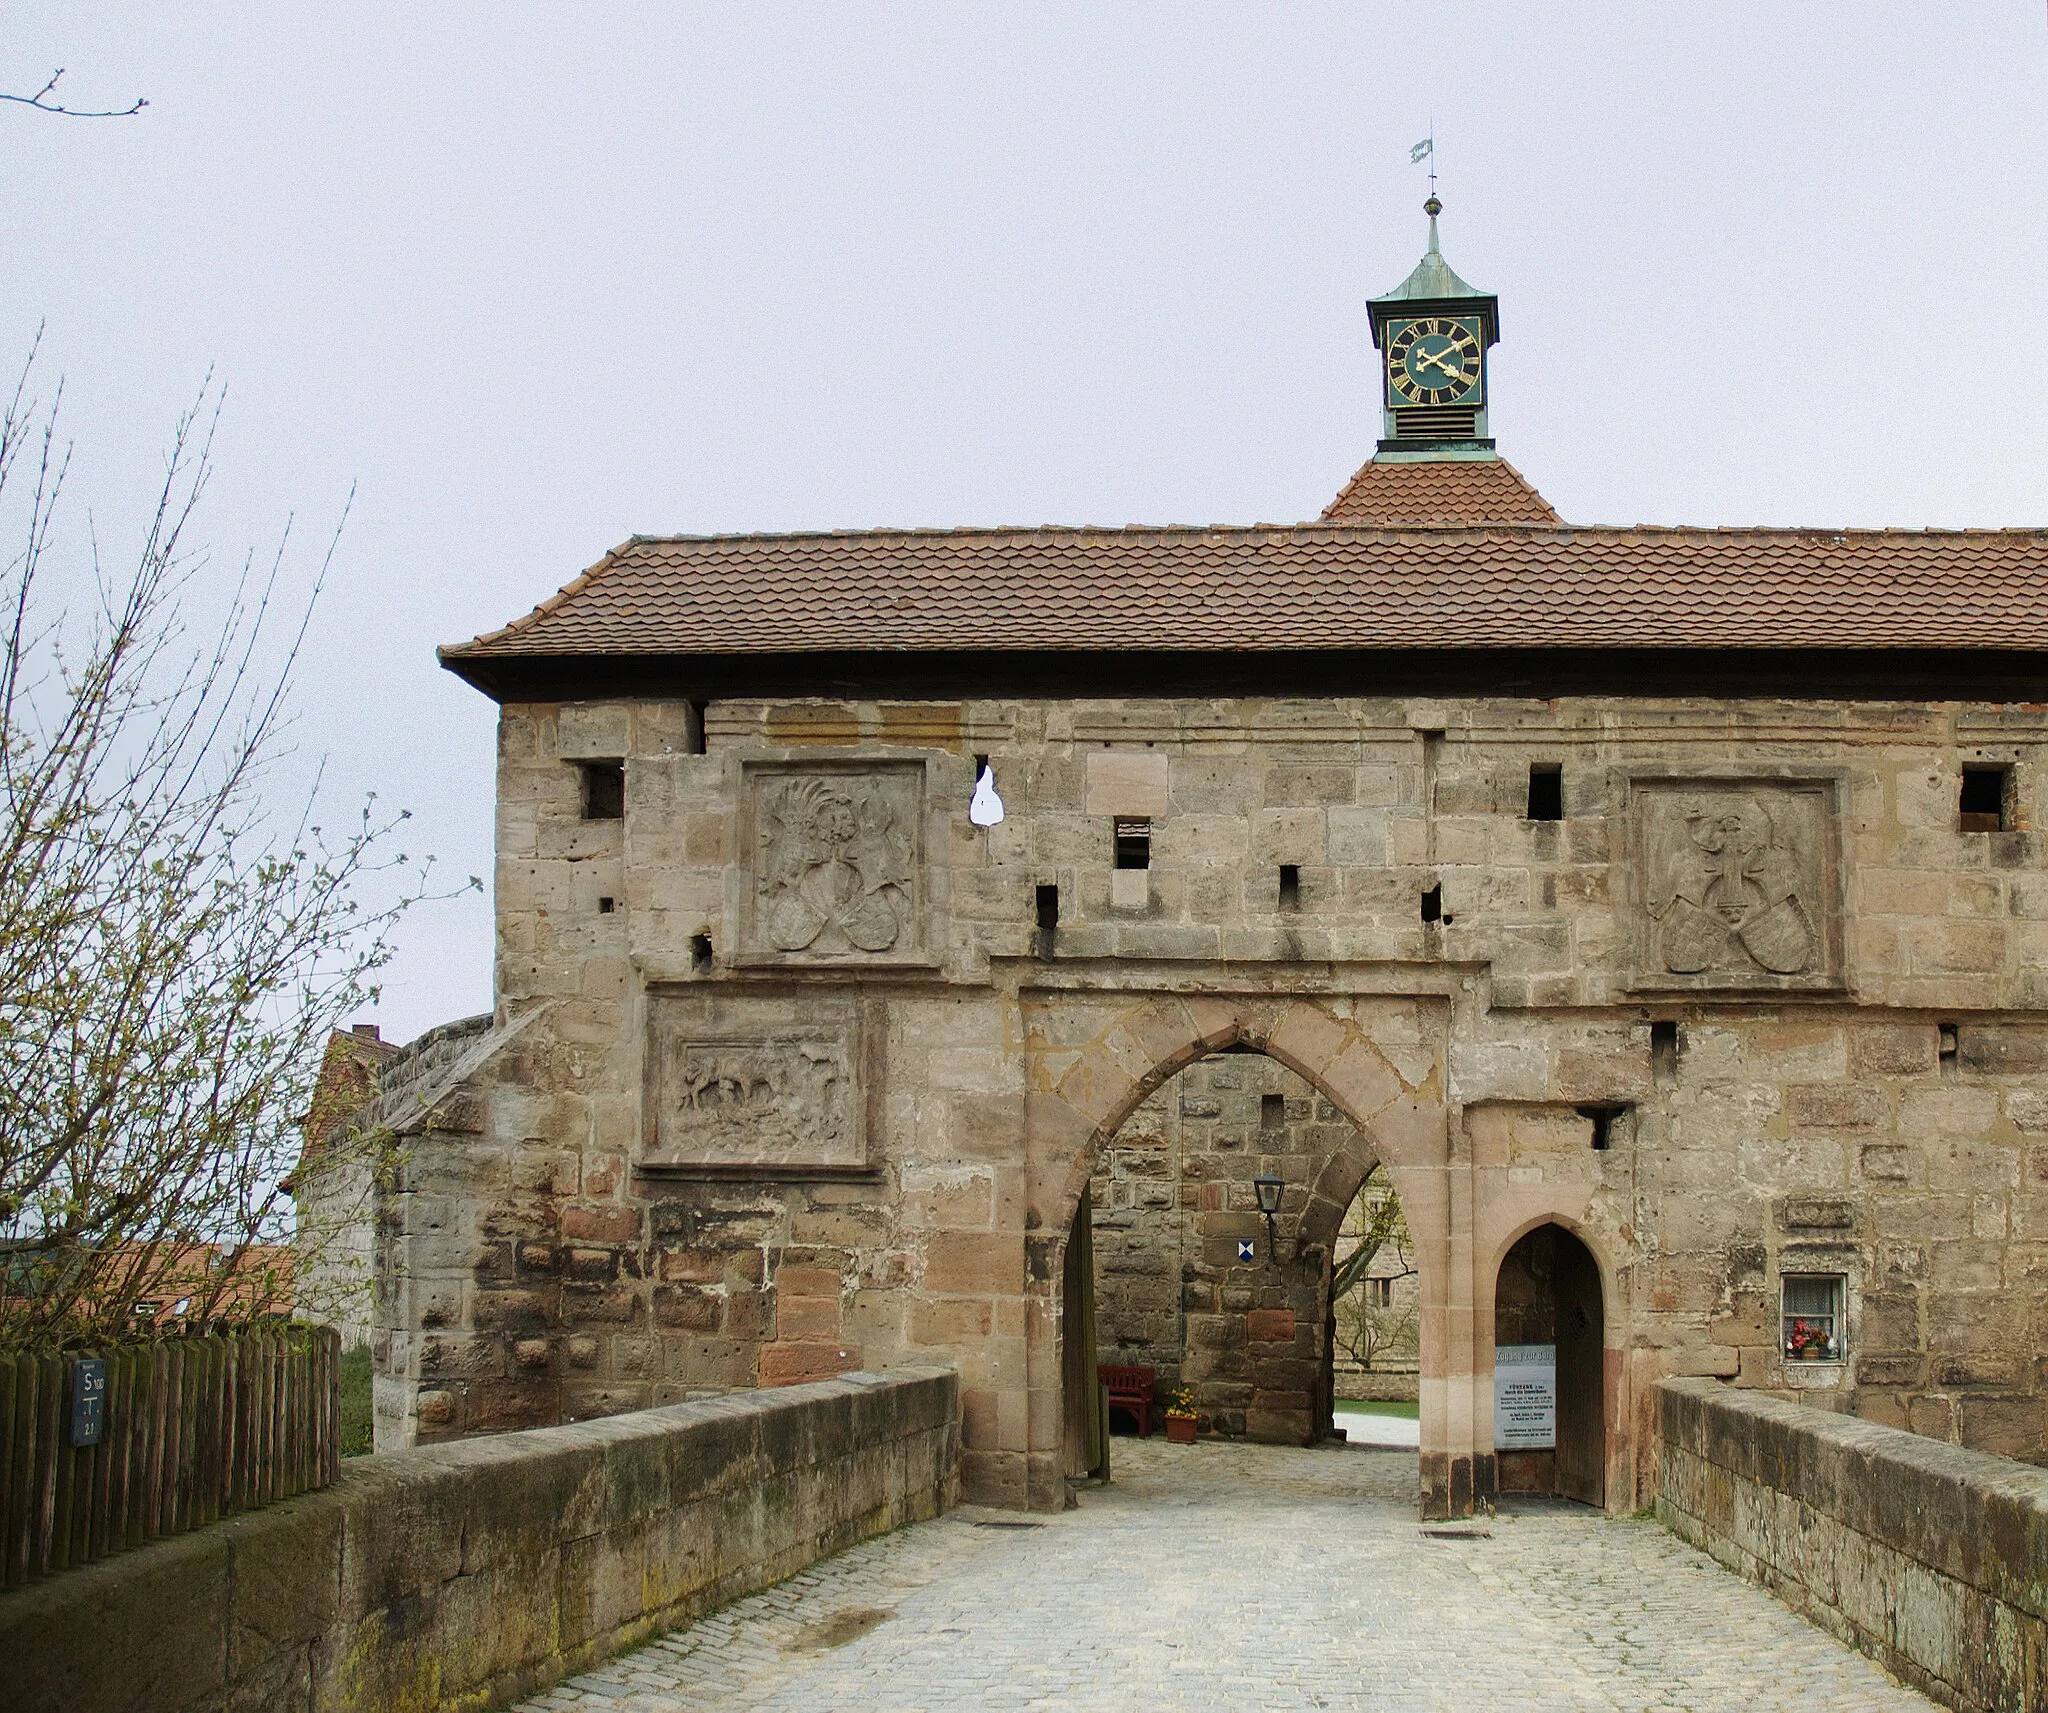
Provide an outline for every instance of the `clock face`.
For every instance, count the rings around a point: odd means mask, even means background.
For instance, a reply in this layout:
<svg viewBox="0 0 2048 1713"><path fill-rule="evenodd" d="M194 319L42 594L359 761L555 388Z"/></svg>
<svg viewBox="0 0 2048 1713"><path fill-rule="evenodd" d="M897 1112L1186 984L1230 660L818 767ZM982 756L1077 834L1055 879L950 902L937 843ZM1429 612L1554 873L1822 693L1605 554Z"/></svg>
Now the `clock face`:
<svg viewBox="0 0 2048 1713"><path fill-rule="evenodd" d="M1483 349L1475 324L1453 318L1426 318L1396 324L1386 348L1388 385L1398 401L1417 406L1446 405L1477 401L1483 374Z"/></svg>

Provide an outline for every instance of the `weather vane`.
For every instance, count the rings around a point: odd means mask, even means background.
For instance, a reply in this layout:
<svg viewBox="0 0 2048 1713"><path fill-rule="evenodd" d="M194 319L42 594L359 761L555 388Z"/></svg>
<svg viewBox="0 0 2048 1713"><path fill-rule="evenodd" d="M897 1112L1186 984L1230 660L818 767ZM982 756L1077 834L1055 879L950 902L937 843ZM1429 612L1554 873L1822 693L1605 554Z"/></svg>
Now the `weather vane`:
<svg viewBox="0 0 2048 1713"><path fill-rule="evenodd" d="M1430 200L1436 201L1437 179L1437 170L1434 163L1434 139L1432 118L1428 135L1410 147L1410 164L1429 162Z"/></svg>

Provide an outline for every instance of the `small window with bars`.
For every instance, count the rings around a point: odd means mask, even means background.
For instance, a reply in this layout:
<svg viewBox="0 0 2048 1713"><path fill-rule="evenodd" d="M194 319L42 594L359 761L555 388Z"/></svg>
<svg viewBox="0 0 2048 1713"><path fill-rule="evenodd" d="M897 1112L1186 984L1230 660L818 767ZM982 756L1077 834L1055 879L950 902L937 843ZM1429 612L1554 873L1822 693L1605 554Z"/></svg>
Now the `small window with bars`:
<svg viewBox="0 0 2048 1713"><path fill-rule="evenodd" d="M1844 1353L1844 1278L1839 1275L1786 1276L1782 1281L1782 1350L1787 1362L1840 1362Z"/></svg>

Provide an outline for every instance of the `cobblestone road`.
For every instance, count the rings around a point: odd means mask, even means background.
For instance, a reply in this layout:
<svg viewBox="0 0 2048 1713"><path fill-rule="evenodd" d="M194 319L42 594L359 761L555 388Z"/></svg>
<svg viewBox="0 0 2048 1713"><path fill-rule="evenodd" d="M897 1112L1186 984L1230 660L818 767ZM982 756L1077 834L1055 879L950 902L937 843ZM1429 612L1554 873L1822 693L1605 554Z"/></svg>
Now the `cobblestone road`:
<svg viewBox="0 0 2048 1713"><path fill-rule="evenodd" d="M967 1511L866 1544L525 1704L520 1713L675 1713L679 1710L1230 1709L1543 1710L1928 1710L1933 1704L1649 1522L1608 1519L1574 1507L1531 1509L1494 1518L1486 1538L1431 1536L1414 1522L1415 1454L1117 1440L1112 1486L1083 1493L1080 1509L1019 1527L1013 1514Z"/></svg>

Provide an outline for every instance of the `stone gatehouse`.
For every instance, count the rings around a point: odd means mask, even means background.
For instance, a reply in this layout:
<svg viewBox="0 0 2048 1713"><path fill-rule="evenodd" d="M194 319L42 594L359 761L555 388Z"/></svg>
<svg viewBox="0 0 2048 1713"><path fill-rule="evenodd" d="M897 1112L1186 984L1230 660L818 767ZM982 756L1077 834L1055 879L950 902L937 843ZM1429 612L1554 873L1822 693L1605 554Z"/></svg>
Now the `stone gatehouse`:
<svg viewBox="0 0 2048 1713"><path fill-rule="evenodd" d="M917 531L630 540L516 624L443 652L444 664L499 702L496 1013L412 1098L381 1212L380 1444L576 1419L709 1391L937 1359L962 1374L967 1496L1051 1508L1086 1458L1095 1304L1075 1254L1139 1256L1145 1200L1127 1124L1189 1066L1260 1065L1261 1119L1185 1152L1151 1205L1180 1211L1126 1310L1185 1353L1208 1431L1303 1441L1329 1422L1328 1278L1341 1220L1376 1165L1397 1190L1417 1258L1424 1509L1463 1514L1506 1483L1637 1505L1654 1377L1711 1374L2010 1455L2048 1457L2041 1340L2048 1293L2048 890L2039 825L2048 778L2048 533L1570 527L1496 454L1485 415L1496 309L1430 249L1404 286L1369 306L1384 365L1384 438L1321 520L1295 526ZM1496 1428L1496 1350L1553 1374L1549 1442Z"/></svg>

